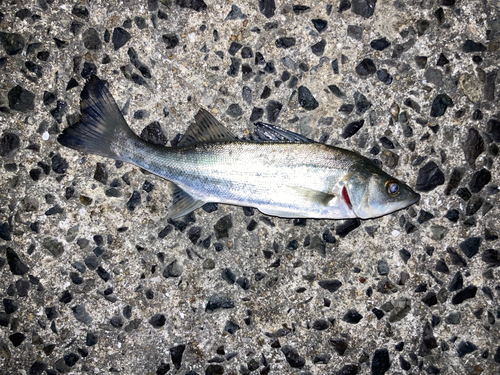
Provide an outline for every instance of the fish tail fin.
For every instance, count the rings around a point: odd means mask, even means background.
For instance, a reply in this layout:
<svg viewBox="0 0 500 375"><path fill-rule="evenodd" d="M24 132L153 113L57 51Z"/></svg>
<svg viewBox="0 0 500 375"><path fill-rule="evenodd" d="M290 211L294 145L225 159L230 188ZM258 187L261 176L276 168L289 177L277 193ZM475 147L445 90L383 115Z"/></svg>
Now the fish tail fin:
<svg viewBox="0 0 500 375"><path fill-rule="evenodd" d="M111 94L102 81L97 77L93 75L87 82L81 94L81 112L82 116L79 122L66 129L58 136L57 141L64 146L80 151L111 158L119 160L123 158L123 141L132 138L138 138L131 130L118 107Z"/></svg>

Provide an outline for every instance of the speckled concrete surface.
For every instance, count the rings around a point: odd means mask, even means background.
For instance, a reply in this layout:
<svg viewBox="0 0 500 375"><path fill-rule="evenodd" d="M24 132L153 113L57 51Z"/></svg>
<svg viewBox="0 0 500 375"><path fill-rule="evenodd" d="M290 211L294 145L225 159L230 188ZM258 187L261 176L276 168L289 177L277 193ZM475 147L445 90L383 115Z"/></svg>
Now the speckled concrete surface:
<svg viewBox="0 0 500 375"><path fill-rule="evenodd" d="M8 374L105 373L142 374L499 374L499 341L498 160L500 134L497 75L500 47L500 7L496 1L386 1L366 0L288 3L277 1L114 1L0 1L0 155L2 167L0 198L0 373ZM171 198L171 184L136 168L64 148L55 141L61 130L78 120L80 92L89 74L97 74L108 86L135 132L160 142L179 140L200 107L208 109L235 134L242 135L259 118L323 142L358 151L422 193L419 205L378 219L362 221L291 220L264 216L256 210L210 204L181 220L169 223L166 218ZM315 97L298 101L301 85Z"/></svg>

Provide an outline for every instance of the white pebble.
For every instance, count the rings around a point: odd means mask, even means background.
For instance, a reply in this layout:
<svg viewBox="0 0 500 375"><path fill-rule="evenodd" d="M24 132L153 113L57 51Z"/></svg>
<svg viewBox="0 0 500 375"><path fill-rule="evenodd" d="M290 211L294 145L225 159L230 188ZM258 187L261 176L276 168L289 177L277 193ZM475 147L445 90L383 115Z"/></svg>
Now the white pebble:
<svg viewBox="0 0 500 375"><path fill-rule="evenodd" d="M47 131L42 134L42 138L45 142L46 141L49 139L49 134Z"/></svg>

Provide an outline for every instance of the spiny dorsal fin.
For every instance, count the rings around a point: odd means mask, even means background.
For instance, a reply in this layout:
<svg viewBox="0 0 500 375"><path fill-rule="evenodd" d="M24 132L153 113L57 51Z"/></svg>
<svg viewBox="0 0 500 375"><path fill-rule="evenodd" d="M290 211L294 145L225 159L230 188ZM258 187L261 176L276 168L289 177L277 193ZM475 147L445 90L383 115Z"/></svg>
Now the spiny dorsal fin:
<svg viewBox="0 0 500 375"><path fill-rule="evenodd" d="M206 110L200 109L195 116L195 123L191 124L177 146L178 147L187 147L202 143L223 142L236 140L236 137L232 134Z"/></svg>
<svg viewBox="0 0 500 375"><path fill-rule="evenodd" d="M256 127L253 134L251 135L250 140L261 141L284 142L311 143L316 143L315 141L301 135L279 127L261 122L253 123Z"/></svg>
<svg viewBox="0 0 500 375"><path fill-rule="evenodd" d="M205 203L204 201L196 199L187 193L178 186L174 184L173 201L172 205L169 210L168 218L175 219L179 218L187 214L204 205Z"/></svg>

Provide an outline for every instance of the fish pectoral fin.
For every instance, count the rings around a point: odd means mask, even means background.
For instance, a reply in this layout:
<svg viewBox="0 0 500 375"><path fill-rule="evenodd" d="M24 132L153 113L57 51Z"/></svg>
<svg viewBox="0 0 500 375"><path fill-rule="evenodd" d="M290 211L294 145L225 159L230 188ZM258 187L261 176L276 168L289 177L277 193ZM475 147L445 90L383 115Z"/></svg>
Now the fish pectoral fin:
<svg viewBox="0 0 500 375"><path fill-rule="evenodd" d="M195 116L195 123L192 123L188 128L178 144L177 147L186 147L204 143L233 141L237 139L227 128L218 121L207 111L203 109L200 109Z"/></svg>
<svg viewBox="0 0 500 375"><path fill-rule="evenodd" d="M269 124L261 122L253 123L256 127L250 137L249 136L250 140L268 142L268 141L277 142L284 142L307 143L317 143L312 140L297 133Z"/></svg>
<svg viewBox="0 0 500 375"><path fill-rule="evenodd" d="M205 203L204 201L196 199L187 193L178 186L174 185L175 186L173 194L173 201L172 205L169 210L167 218L176 219L188 214L198 208L204 205Z"/></svg>
<svg viewBox="0 0 500 375"><path fill-rule="evenodd" d="M329 205L330 201L336 197L336 195L331 193L327 193L313 189L309 189L301 187L291 187L295 192L295 193L301 197L305 200L310 201L317 203L320 203L325 206L325 207Z"/></svg>

